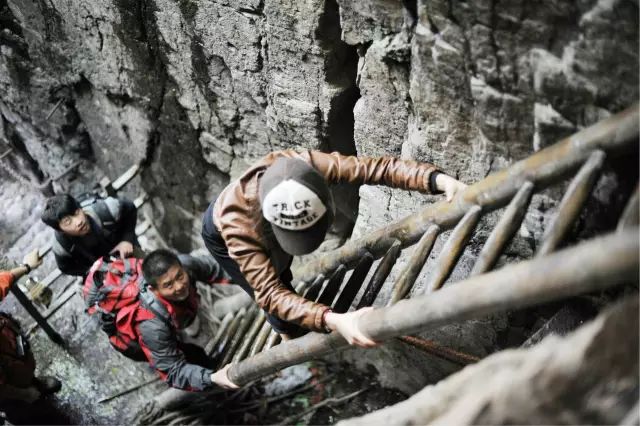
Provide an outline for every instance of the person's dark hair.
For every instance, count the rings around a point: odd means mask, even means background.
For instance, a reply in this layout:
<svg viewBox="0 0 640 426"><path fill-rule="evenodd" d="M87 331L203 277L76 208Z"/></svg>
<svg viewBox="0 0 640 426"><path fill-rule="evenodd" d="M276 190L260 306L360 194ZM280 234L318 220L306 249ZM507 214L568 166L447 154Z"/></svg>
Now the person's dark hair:
<svg viewBox="0 0 640 426"><path fill-rule="evenodd" d="M59 223L65 216L72 215L80 208L80 205L75 198L68 194L59 194L47 199L44 209L41 216L41 220L46 224L59 231Z"/></svg>
<svg viewBox="0 0 640 426"><path fill-rule="evenodd" d="M155 287L157 278L165 274L172 266L177 265L181 266L181 263L176 254L166 249L159 249L150 253L144 258L142 267L145 280L150 287Z"/></svg>

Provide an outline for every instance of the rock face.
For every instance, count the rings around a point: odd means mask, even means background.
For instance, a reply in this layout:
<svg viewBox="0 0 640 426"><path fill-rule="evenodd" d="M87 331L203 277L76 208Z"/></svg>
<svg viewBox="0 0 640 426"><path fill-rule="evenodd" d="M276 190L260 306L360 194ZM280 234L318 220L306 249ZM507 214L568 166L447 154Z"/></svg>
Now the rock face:
<svg viewBox="0 0 640 426"><path fill-rule="evenodd" d="M555 1L551 4L490 1L472 2L364 0L360 1L310 0L293 4L279 0L140 1L110 0L105 2L8 0L0 4L0 77L1 141L16 151L1 163L38 183L59 173L77 159L95 161L101 171L112 178L139 161L147 166L138 184L154 198L150 211L169 242L184 250L198 244L197 236L185 231L197 230L200 213L219 190L253 159L277 148L322 149L362 155L392 155L432 162L469 183L633 102L638 96L638 4L627 0ZM429 197L367 187L360 207L354 190L339 191L343 235L348 233L361 207L356 234L413 210ZM387 210L369 200L380 197L389 200Z"/></svg>
<svg viewBox="0 0 640 426"><path fill-rule="evenodd" d="M311 0L293 3L277 0L216 1L165 0L85 2L71 1L8 0L0 5L1 25L0 94L1 142L14 148L14 154L2 161L5 169L23 165L20 172L36 184L59 173L77 159L93 160L112 179L138 161L147 166L139 183L153 198L150 212L170 243L184 250L196 246L199 215L218 191L253 159L277 148L322 149L362 155L392 155L432 162L469 183L633 102L638 96L638 35L637 4L627 0L587 1L532 5L527 2L359 1ZM429 197L367 188L360 207L354 189L339 191L342 235L348 234L361 207L356 234L411 211ZM387 210L369 200L380 197L389 200Z"/></svg>
<svg viewBox="0 0 640 426"><path fill-rule="evenodd" d="M10 146L13 151L0 161L0 177L34 187L33 191L84 191L105 175L112 179L137 162L145 168L130 188L131 197L144 190L152 197L145 209L169 245L185 252L202 245L199 234L201 216L210 200L254 159L276 149L319 149L366 156L390 155L432 163L470 184L638 100L638 3L630 0L554 0L550 2L505 1L383 0L138 0L0 0L0 155ZM334 191L337 202L336 244L351 234L355 237L409 214L439 197L379 187L339 187ZM536 195L519 235L508 249L506 260L531 256L563 191L555 189ZM498 332L507 325L503 317L454 326L442 332L441 342L482 356L495 348ZM626 177L606 171L591 203L600 207L599 220L617 216L638 174ZM468 275L476 254L496 216L488 215L448 281L452 282ZM450 372L450 365L425 369L402 381L407 392ZM78 160L81 166L47 188L40 186ZM398 361L405 348L375 357L379 365ZM17 238L14 234L3 245L8 246ZM439 238L434 253L438 252L444 238ZM390 292L382 288L381 300Z"/></svg>
<svg viewBox="0 0 640 426"><path fill-rule="evenodd" d="M410 425L417 424L630 424L621 422L630 414L637 419L638 387L638 300L634 295L630 300L603 313L596 319L565 338L549 337L531 349L504 351L466 368L434 386L430 386L403 402L368 415L338 423L343 426L382 424Z"/></svg>

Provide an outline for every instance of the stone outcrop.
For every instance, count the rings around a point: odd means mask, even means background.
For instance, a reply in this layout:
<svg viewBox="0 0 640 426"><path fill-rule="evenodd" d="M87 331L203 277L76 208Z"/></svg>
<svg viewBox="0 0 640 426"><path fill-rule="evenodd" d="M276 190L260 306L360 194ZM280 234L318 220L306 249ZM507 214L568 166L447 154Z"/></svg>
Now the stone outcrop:
<svg viewBox="0 0 640 426"><path fill-rule="evenodd" d="M638 411L638 300L636 294L625 302L603 313L593 321L564 338L549 337L530 349L503 351L461 371L433 386L429 386L405 401L362 417L341 422L342 426L381 424L409 425L418 424L633 424L624 421L630 413L630 420L637 419Z"/></svg>
<svg viewBox="0 0 640 426"><path fill-rule="evenodd" d="M41 181L62 171L77 159L95 161L100 170L92 173L114 177L138 161L148 166L139 183L154 199L150 209L169 242L185 250L197 244L197 235L191 235L207 202L253 159L275 149L324 149L364 155L392 155L437 163L445 171L469 183L629 104L638 98L638 33L637 4L627 0L556 1L543 5L493 0L474 2L363 0L311 0L294 4L278 0L203 0L147 0L133 3L117 0L103 2L8 0L1 5L1 141L17 151L3 165L27 164L31 181ZM407 213L431 198L384 189L363 188L361 204L353 188L337 191L341 204L339 232L347 236L361 209L355 234ZM181 233L171 229L176 220L184 225ZM371 199L388 199L386 210Z"/></svg>

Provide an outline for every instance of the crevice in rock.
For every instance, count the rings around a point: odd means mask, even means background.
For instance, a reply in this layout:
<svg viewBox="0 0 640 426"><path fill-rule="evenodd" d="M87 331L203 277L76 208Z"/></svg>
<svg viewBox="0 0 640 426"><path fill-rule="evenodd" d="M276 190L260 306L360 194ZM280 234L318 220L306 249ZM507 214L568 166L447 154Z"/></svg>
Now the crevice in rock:
<svg viewBox="0 0 640 426"><path fill-rule="evenodd" d="M123 107L130 104L134 102L134 101L130 95L126 93L115 93L110 91L106 91L106 96L113 104L119 107Z"/></svg>
<svg viewBox="0 0 640 426"><path fill-rule="evenodd" d="M135 18L139 23L139 36L138 41L144 43L148 56L150 68L156 73L159 90L151 96L151 101L148 107L148 112L149 120L152 126L146 145L144 156L140 163L142 167L148 167L154 160L156 149L160 142L160 137L158 129L160 124L159 122L163 109L167 88L167 72L164 63L159 55L160 51L158 44L157 33L154 22L153 10L149 5L147 0L136 2ZM127 95L116 96L116 100L127 102L134 101Z"/></svg>
<svg viewBox="0 0 640 426"><path fill-rule="evenodd" d="M0 29L4 30L7 29L12 33L22 38L24 37L23 33L22 28L9 8L6 0L2 0L0 3Z"/></svg>
<svg viewBox="0 0 640 426"><path fill-rule="evenodd" d="M32 71L30 63L31 59L29 53L28 46L24 39L23 33L18 21L9 8L5 0L0 3L0 46L6 46L1 53L5 57L11 80L27 91L30 86Z"/></svg>
<svg viewBox="0 0 640 426"><path fill-rule="evenodd" d="M327 51L325 66L325 80L329 85L342 89L330 100L330 109L323 133L324 137L322 148L329 151L337 151L349 155L357 154L353 135L354 127L353 109L360 96L360 92L356 82L358 59L358 52L356 46L351 46L342 41L340 37L341 31L338 5L335 0L328 0L325 4L325 10L319 21L316 36L322 48Z"/></svg>
<svg viewBox="0 0 640 426"><path fill-rule="evenodd" d="M183 16L185 20L191 24L194 20L198 10L198 5L196 1L190 0L179 0L178 5Z"/></svg>
<svg viewBox="0 0 640 426"><path fill-rule="evenodd" d="M2 120L1 128L4 129L4 137L15 153L14 157L21 159L13 170L15 179L20 180L20 177L25 179L32 184L37 186L44 182L46 175L35 158L29 152L22 138L16 129L16 124L6 119L3 114L0 114L0 120Z"/></svg>
<svg viewBox="0 0 640 426"><path fill-rule="evenodd" d="M232 145L240 140L236 137L236 132L239 126L240 118L237 113L229 122L220 117L218 113L219 108L217 100L218 96L211 88L212 82L209 68L215 62L220 71L215 75L230 74L229 70L223 58L219 56L208 57L204 50L202 38L190 30L191 38L190 44L191 58L191 65L193 72L193 80L200 89L209 107L211 114L215 116L218 123L222 128L228 141ZM193 27L194 21L198 6L192 0L181 0L179 4L182 15L189 26ZM259 55L259 69L254 72L258 72L261 70L263 61L261 55ZM197 130L199 135L203 130L202 127Z"/></svg>
<svg viewBox="0 0 640 426"><path fill-rule="evenodd" d="M95 160L91 139L76 107L74 92L74 87L65 85L54 89L50 92L48 101L55 106L60 102L60 106L56 110L52 110L53 113L62 114L65 122L61 125L58 143L64 146L68 146L70 150L76 154L82 159L94 162ZM87 85L88 81L83 83Z"/></svg>
<svg viewBox="0 0 640 426"><path fill-rule="evenodd" d="M61 28L64 28L64 21L59 12L55 7L54 3L49 1L49 2L42 0L37 0L36 2L42 16L45 29L45 39L48 41L58 41L66 39L66 36Z"/></svg>
<svg viewBox="0 0 640 426"><path fill-rule="evenodd" d="M160 141L159 128L160 124L159 122L163 109L167 88L167 77L166 72L164 68L160 75L160 87L158 99L159 103L151 108L150 115L150 120L153 127L150 133L146 146L144 158L141 162L141 167L148 167L154 159L155 153Z"/></svg>
<svg viewBox="0 0 640 426"><path fill-rule="evenodd" d="M491 3L490 24L489 39L493 53L495 61L496 73L496 80L488 83L495 86L500 92L504 92L501 69L502 65L501 60L499 54L499 48L496 41L495 36L495 31L497 27L498 22L497 9L497 0L492 0Z"/></svg>
<svg viewBox="0 0 640 426"><path fill-rule="evenodd" d="M358 60L358 48L342 41L339 11L339 6L335 0L327 0L315 35L321 46L325 51L325 82L332 87L338 89L331 99L326 123L321 123L323 140L320 149L327 152L336 151L346 155L357 155L354 137L354 127L355 123L353 109L360 96L360 91L356 83ZM349 185L342 185L333 191L334 198L337 205L341 205L346 207L336 212L333 230L340 238L345 239L351 234L358 213L359 197L357 187Z"/></svg>
<svg viewBox="0 0 640 426"><path fill-rule="evenodd" d="M468 35L468 28L464 27L460 21L455 15L454 10L454 4L453 0L448 0L447 7L447 19L451 21L455 25L460 28L460 34L462 35L462 39L464 52L463 58L464 58L465 69L470 76L477 77L477 70L475 62L473 60L471 52L471 46Z"/></svg>
<svg viewBox="0 0 640 426"><path fill-rule="evenodd" d="M402 2L404 7L405 15L405 25L407 29L411 29L415 26L418 21L417 0L403 0Z"/></svg>
<svg viewBox="0 0 640 426"><path fill-rule="evenodd" d="M253 72L258 73L262 71L264 67L265 58L263 56L263 42L265 43L264 45L266 48L266 40L261 36L255 44L257 48L258 52L257 61L257 65L256 70L251 72Z"/></svg>

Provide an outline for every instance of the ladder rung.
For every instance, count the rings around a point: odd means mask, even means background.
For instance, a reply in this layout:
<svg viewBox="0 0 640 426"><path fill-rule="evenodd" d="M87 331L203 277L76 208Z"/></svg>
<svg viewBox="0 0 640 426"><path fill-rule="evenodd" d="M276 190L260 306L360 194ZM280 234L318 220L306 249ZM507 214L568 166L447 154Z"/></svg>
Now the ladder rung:
<svg viewBox="0 0 640 426"><path fill-rule="evenodd" d="M128 183L138 174L140 170L140 166L136 164L131 167L121 175L112 182L112 187L117 191L124 187Z"/></svg>
<svg viewBox="0 0 640 426"><path fill-rule="evenodd" d="M426 292L432 292L438 290L444 283L450 275L472 234L481 216L481 207L475 205L469 210L454 229L441 251L436 263L436 267L426 287Z"/></svg>

